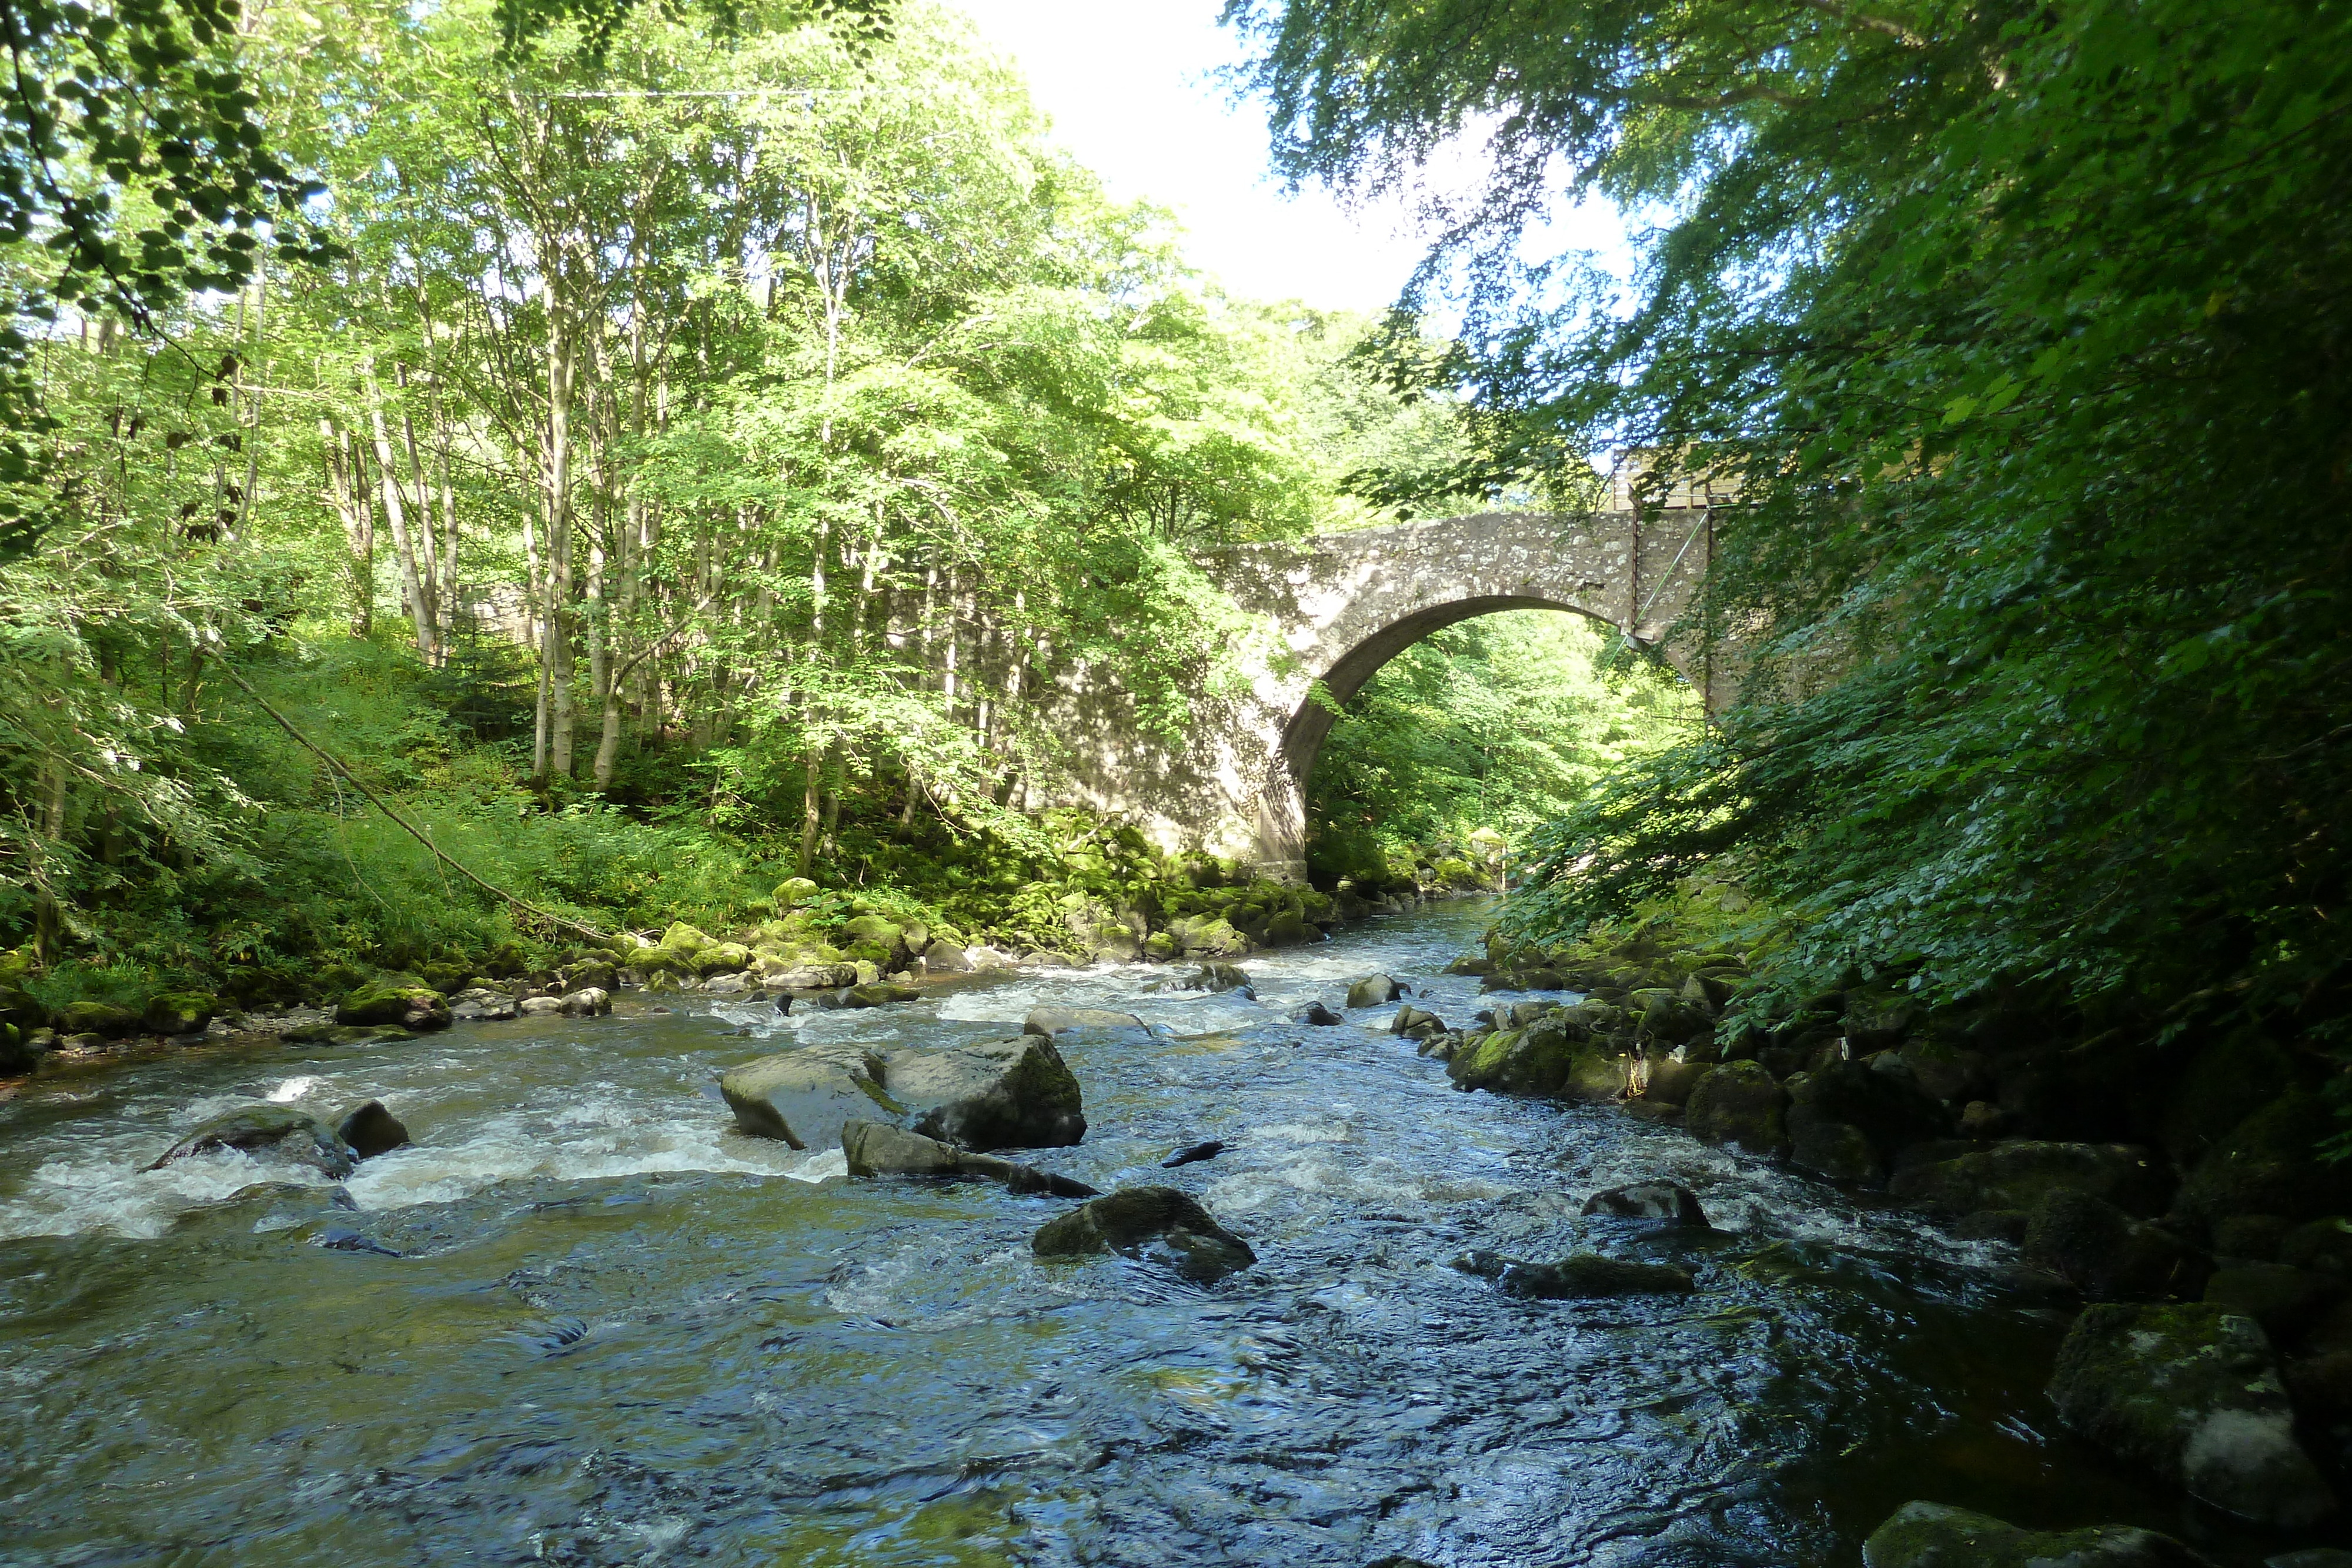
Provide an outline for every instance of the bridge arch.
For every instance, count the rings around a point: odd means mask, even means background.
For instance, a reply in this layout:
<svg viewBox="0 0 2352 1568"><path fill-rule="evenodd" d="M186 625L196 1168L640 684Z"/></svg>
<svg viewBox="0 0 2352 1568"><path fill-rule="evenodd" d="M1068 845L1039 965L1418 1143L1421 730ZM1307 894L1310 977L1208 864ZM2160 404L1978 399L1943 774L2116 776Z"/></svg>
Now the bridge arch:
<svg viewBox="0 0 2352 1568"><path fill-rule="evenodd" d="M1096 744L1076 791L1086 803L1131 818L1169 848L1198 845L1255 863L1263 874L1303 878L1306 835L1304 785L1335 717L1316 697L1316 686L1343 703L1397 653L1445 625L1502 610L1541 609L1586 614L1662 653L1717 706L1712 673L1664 633L1693 601L1711 554L1711 516L1696 507L1582 514L1490 513L1206 551L1200 563L1255 625L1257 635L1241 652L1248 694L1203 703L1192 732L1176 744L1145 742L1098 702L1093 704Z"/></svg>

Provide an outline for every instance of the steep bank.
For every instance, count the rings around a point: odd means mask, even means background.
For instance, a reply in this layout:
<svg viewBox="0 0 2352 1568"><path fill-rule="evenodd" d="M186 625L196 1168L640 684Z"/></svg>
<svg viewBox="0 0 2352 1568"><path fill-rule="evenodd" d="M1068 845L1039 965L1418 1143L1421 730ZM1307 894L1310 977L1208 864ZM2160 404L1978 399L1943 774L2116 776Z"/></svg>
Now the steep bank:
<svg viewBox="0 0 2352 1568"><path fill-rule="evenodd" d="M2011 997L1933 1010L1916 1004L1895 977L1799 997L1776 988L1769 957L1723 939L1724 922L1688 904L1636 925L1559 947L1521 946L1490 930L1482 950L1454 964L1496 999L1465 1028L1424 1030L1421 1051L1443 1061L1457 1088L1600 1105L1786 1166L2011 1253L2055 1303L2084 1306L2049 1391L2052 1416L2223 1513L2283 1532L2336 1528L2352 1454L2352 1166L2331 1162L2333 1061L2252 1028L2085 1036L2077 1020L2041 1013ZM1913 1522L1896 1535L1918 1551L1974 1526ZM1874 1563L1927 1562L1891 1538ZM2226 1364L2238 1370L2209 1387L2192 1369ZM2076 1512L2067 1526L2107 1522Z"/></svg>
<svg viewBox="0 0 2352 1568"><path fill-rule="evenodd" d="M896 999L893 990L929 977L1021 963L1065 967L1181 959L1234 959L1260 950L1315 944L1349 924L1486 888L1494 873L1476 846L1429 845L1339 883L1333 893L1252 878L1232 862L1158 852L1135 831L1061 811L1045 821L1055 854L976 841L957 863L930 862L927 887L825 888L791 877L711 932L684 918L595 944L509 935L490 945L445 940L420 960L395 948L371 964L357 956L161 976L130 966L67 965L44 971L29 949L0 956L0 1077L252 1032L439 1029L450 1021L450 1007L501 1009L594 991L635 990L814 998L858 988L853 1006Z"/></svg>

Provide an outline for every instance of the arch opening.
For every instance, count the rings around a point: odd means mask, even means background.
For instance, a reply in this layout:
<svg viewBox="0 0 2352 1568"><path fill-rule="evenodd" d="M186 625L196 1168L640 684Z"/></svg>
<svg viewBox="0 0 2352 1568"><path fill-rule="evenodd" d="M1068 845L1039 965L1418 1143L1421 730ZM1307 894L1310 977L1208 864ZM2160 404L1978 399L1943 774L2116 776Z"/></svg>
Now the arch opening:
<svg viewBox="0 0 2352 1568"><path fill-rule="evenodd" d="M1684 734L1703 710L1701 696L1682 671L1616 664L1607 656L1619 631L1612 620L1582 604L1526 593L1467 597L1422 608L1357 641L1323 674L1322 688L1343 713L1310 696L1291 715L1282 737L1270 803L1289 808L1262 823L1262 841L1282 843L1300 873L1328 884L1357 861L1380 864L1370 845L1463 841L1477 827L1515 841L1534 822L1560 813L1617 760ZM1440 636L1460 623L1502 616L1480 637ZM1318 774L1336 731L1341 735L1333 777Z"/></svg>

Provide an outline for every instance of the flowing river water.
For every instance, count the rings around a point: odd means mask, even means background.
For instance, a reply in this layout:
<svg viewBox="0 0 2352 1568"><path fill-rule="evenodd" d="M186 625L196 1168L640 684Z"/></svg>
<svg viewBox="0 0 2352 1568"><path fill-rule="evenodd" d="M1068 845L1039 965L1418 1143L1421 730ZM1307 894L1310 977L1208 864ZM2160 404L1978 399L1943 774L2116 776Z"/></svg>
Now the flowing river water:
<svg viewBox="0 0 2352 1568"><path fill-rule="evenodd" d="M1460 1093L1372 1009L1311 1029L1286 1015L1373 969L1407 978L1449 1022L1477 1009L1476 981L1440 973L1477 938L1488 911L1456 904L1248 962L1261 1001L1146 992L1175 971L1018 972L894 1008L783 1019L688 997L670 1014L488 1024L377 1048L218 1048L34 1085L0 1110L0 1563L1336 1564L1857 1564L1862 1538L1903 1500L1925 1496L2044 1527L2124 1521L2173 1531L2234 1565L2260 1552L2061 1434L2041 1390L2066 1317L2011 1281L2000 1252L1618 1112ZM1091 1124L1084 1145L1033 1157L1100 1188L1153 1181L1184 1187L1255 1247L1260 1266L1207 1289L1118 1258L1039 1263L1027 1239L1065 1204L978 1183L846 1180L838 1152L806 1155L736 1134L715 1089L719 1070L803 1040L1001 1037L1039 1000L1133 1009L1167 1032L1064 1035ZM231 1152L142 1170L195 1121L257 1097L334 1112L381 1096L417 1138L333 1188L240 1190L279 1175ZM1518 1301L1448 1265L1472 1247L1542 1260L1583 1248L1685 1263L1696 1295L1585 1302ZM1591 1191L1661 1174L1697 1191L1717 1228L1669 1234L1579 1215ZM1162 1172L1171 1149L1215 1137L1217 1159Z"/></svg>

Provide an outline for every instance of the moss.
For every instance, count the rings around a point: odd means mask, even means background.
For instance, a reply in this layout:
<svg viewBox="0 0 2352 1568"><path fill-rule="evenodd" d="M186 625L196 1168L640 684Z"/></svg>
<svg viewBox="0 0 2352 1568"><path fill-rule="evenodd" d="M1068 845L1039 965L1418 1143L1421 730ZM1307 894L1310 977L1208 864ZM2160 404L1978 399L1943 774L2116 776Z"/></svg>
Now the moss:
<svg viewBox="0 0 2352 1568"><path fill-rule="evenodd" d="M451 1022L446 1004L439 993L414 975L383 976L351 991L337 1008L336 1021L346 1026L402 1025L415 1029L438 1029Z"/></svg>
<svg viewBox="0 0 2352 1568"><path fill-rule="evenodd" d="M210 1022L216 1009L216 998L209 993L183 992L160 994L149 999L143 1011L143 1021L146 1028L155 1033L169 1036L188 1034L204 1030Z"/></svg>

